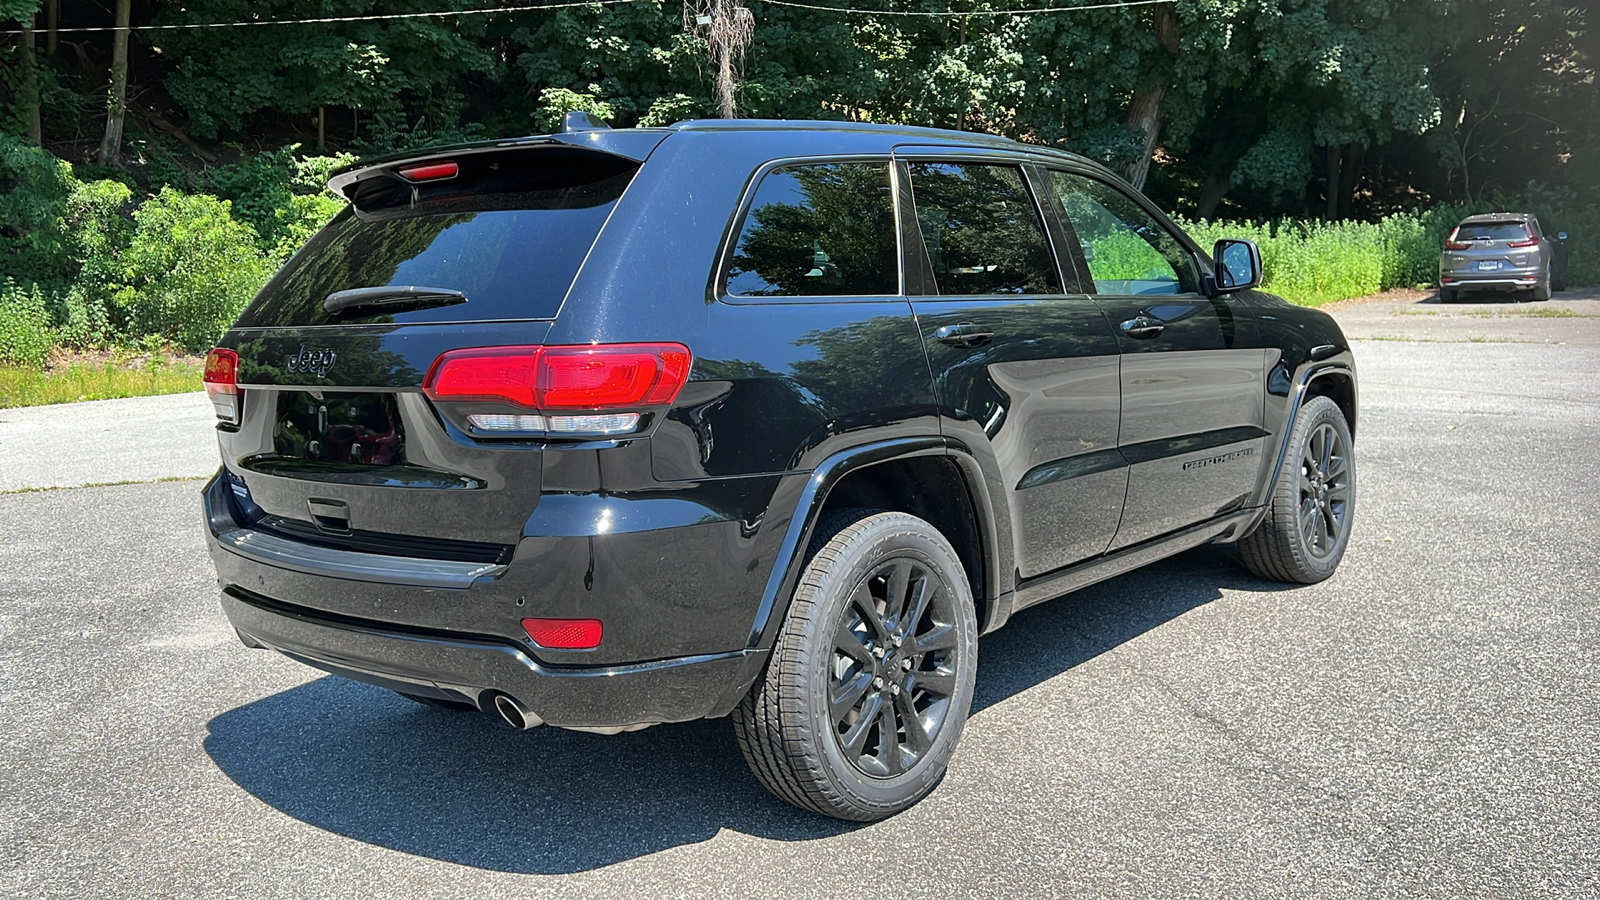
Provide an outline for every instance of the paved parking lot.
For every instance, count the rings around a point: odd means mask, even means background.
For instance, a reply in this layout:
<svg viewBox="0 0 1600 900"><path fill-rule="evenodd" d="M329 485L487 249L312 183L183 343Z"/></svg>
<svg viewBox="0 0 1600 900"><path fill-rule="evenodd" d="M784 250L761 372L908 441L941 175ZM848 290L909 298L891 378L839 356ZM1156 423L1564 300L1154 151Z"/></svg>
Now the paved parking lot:
<svg viewBox="0 0 1600 900"><path fill-rule="evenodd" d="M1252 579L1220 548L1204 548L1023 613L984 642L974 715L945 784L925 803L889 821L861 828L807 816L768 798L744 769L725 720L605 737L545 729L516 734L490 718L436 711L239 646L221 616L199 530L197 480L0 493L0 896L481 897L582 896L1407 896L1600 897L1600 506L1594 491L1600 408L1600 302L1571 296L1549 304L1572 315L1517 316L1515 305L1400 303L1341 307L1361 368L1360 497L1352 545L1336 578L1296 590ZM12 411L0 411L0 473L46 472L103 451L116 472L118 441L34 446ZM155 474L83 478L76 483L201 474L211 465L208 447L172 451Z"/></svg>

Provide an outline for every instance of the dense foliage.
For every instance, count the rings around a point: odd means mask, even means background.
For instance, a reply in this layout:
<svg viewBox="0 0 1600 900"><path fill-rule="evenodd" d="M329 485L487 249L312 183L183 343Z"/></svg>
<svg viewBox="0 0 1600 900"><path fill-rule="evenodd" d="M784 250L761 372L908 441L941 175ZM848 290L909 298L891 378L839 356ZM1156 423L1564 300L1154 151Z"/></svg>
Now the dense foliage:
<svg viewBox="0 0 1600 900"><path fill-rule="evenodd" d="M847 118L989 131L1082 152L1126 173L1164 207L1196 220L1264 223L1203 227L1260 239L1274 287L1302 301L1433 279L1439 234L1465 209L1526 208L1572 235L1572 281L1600 283L1600 107L1588 2L1564 0L1198 0L1048 14L988 15L992 8L1073 6L1072 0L857 0L880 14L854 14L747 0L756 24L736 97L739 114L752 117ZM583 109L620 126L662 124L715 111L706 41L679 4L637 0L544 10L162 31L149 26L494 9L500 0L132 0L126 133L114 166L91 165L106 131L111 37L65 29L110 25L106 6L87 0L0 0L0 31L12 20L37 26L29 41L0 35L0 357L34 360L54 342L88 347L153 337L199 348L264 278L340 207L320 186L330 170L357 157L434 143L550 130L568 109ZM61 33L49 32L47 5L57 10Z"/></svg>

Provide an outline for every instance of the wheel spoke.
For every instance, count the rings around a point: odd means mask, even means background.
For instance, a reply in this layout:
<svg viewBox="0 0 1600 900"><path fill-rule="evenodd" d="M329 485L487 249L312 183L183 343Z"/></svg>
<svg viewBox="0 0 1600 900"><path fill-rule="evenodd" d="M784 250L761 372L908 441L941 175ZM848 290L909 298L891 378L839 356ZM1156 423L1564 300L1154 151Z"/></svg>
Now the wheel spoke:
<svg viewBox="0 0 1600 900"><path fill-rule="evenodd" d="M921 635L911 637L911 647L908 654L915 655L942 650L953 649L957 643L957 637L955 627L950 624L940 624Z"/></svg>
<svg viewBox="0 0 1600 900"><path fill-rule="evenodd" d="M953 695L956 685L955 673L935 670L936 671L913 671L908 677L904 692L908 694L920 689L930 694L942 697L949 697Z"/></svg>
<svg viewBox="0 0 1600 900"><path fill-rule="evenodd" d="M899 729L893 703L881 703L879 710L879 737L877 758L891 776L900 774L904 769L901 757Z"/></svg>
<svg viewBox="0 0 1600 900"><path fill-rule="evenodd" d="M1331 427L1325 425L1317 431L1320 445L1318 463L1318 469L1325 479L1330 469L1334 443Z"/></svg>
<svg viewBox="0 0 1600 900"><path fill-rule="evenodd" d="M850 756L860 758L867 739L884 703L883 694L878 692L867 699L863 704L858 718L847 732L839 737L840 747Z"/></svg>
<svg viewBox="0 0 1600 900"><path fill-rule="evenodd" d="M919 758L932 747L932 738L928 733L916 709L909 692L903 692L894 699L900 713L900 718L904 725L906 733L906 744L914 758Z"/></svg>
<svg viewBox="0 0 1600 900"><path fill-rule="evenodd" d="M1332 536L1330 533L1330 524L1327 517L1319 507L1317 516L1318 534L1318 550L1325 554L1331 547L1332 541Z"/></svg>
<svg viewBox="0 0 1600 900"><path fill-rule="evenodd" d="M866 694L872 682L873 676L870 670L863 670L848 681L835 687L830 698L830 714L835 723L841 722Z"/></svg>
<svg viewBox="0 0 1600 900"><path fill-rule="evenodd" d="M867 580L863 582L852 595L851 601L860 616L875 632L874 639L879 642L887 642L890 636L884 625L871 595Z"/></svg>
<svg viewBox="0 0 1600 900"><path fill-rule="evenodd" d="M892 633L900 626L907 602L911 578L912 562L908 559L897 559L887 581L886 592L882 617L882 625L886 633Z"/></svg>
<svg viewBox="0 0 1600 900"><path fill-rule="evenodd" d="M914 641L915 632L933 599L940 593L940 585L932 578L925 576L917 581L913 600L908 605L910 610L900 627L901 634Z"/></svg>
<svg viewBox="0 0 1600 900"><path fill-rule="evenodd" d="M842 620L837 626L834 641L835 649L869 668L873 665L873 657L863 644L859 635Z"/></svg>

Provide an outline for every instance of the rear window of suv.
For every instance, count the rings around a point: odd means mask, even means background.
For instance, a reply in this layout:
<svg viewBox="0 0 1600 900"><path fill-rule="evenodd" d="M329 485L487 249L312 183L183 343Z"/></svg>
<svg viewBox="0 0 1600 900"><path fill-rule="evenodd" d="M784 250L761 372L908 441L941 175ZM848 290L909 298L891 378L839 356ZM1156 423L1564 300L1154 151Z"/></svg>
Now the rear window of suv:
<svg viewBox="0 0 1600 900"><path fill-rule="evenodd" d="M1521 222L1465 223L1458 227L1456 239L1462 241L1515 241L1526 240L1529 236L1529 228Z"/></svg>
<svg viewBox="0 0 1600 900"><path fill-rule="evenodd" d="M368 201L373 189L357 197L358 206L343 210L280 270L242 314L235 327L294 327L351 323L437 323L554 318L596 236L638 167L625 160L519 154L497 163L474 160L474 168L493 175L433 187L416 202ZM331 315L322 305L329 294L347 289L403 285L441 288L463 292L467 302L419 309L355 309ZM396 180L394 184L409 194L411 188Z"/></svg>

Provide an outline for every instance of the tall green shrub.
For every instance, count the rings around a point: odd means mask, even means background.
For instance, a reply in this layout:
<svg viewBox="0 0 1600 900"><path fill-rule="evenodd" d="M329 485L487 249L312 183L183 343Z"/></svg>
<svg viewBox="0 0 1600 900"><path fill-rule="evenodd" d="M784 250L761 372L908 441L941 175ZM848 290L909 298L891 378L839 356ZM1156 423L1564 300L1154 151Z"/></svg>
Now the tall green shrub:
<svg viewBox="0 0 1600 900"><path fill-rule="evenodd" d="M162 337L190 350L204 350L221 335L273 272L273 263L256 245L257 235L249 226L232 219L229 203L208 195L188 195L166 187L134 212L135 230L130 244L122 259L126 282L116 297L130 335Z"/></svg>
<svg viewBox="0 0 1600 900"><path fill-rule="evenodd" d="M44 298L37 286L22 286L8 278L0 278L0 363L40 367L47 359L54 342Z"/></svg>

